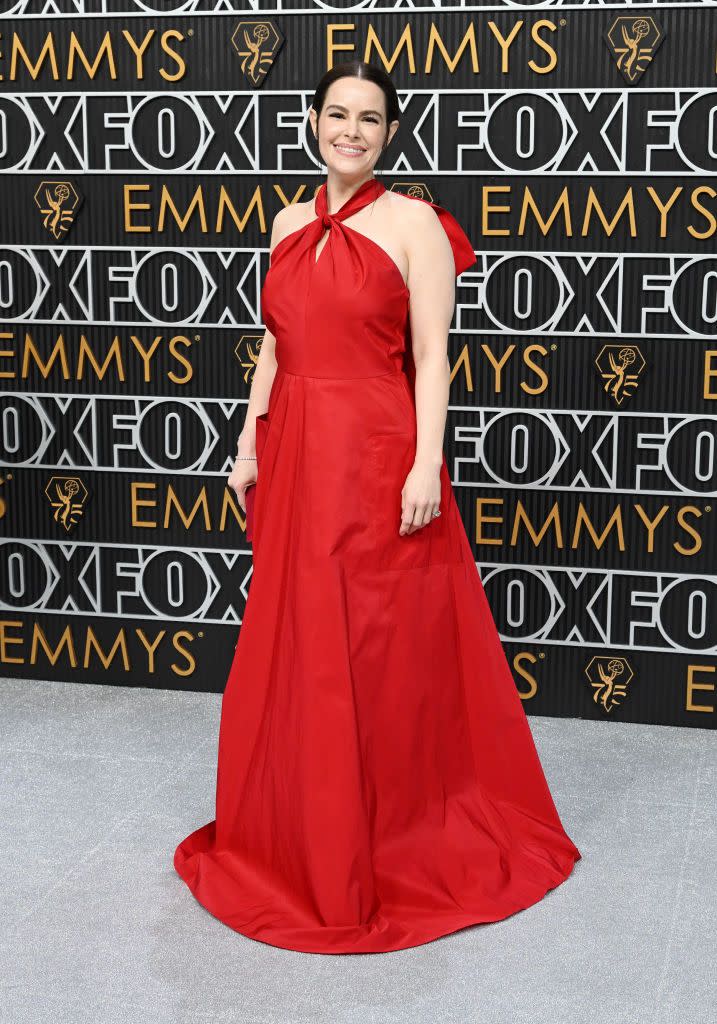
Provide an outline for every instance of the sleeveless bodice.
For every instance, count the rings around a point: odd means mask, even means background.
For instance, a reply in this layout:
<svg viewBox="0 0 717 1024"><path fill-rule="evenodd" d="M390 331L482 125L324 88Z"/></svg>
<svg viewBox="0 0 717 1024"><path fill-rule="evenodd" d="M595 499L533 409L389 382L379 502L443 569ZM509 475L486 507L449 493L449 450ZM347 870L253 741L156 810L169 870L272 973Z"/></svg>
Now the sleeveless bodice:
<svg viewBox="0 0 717 1024"><path fill-rule="evenodd" d="M377 178L367 179L335 213L328 214L325 181L317 191L315 199L316 218L287 236L275 246L261 295L263 321L276 339L276 357L279 366L288 373L315 377L354 378L377 376L402 370L406 365L405 352L410 343L409 314L410 292L396 263L379 244L344 222L387 190ZM413 195L412 200L431 205L451 242L457 275L477 261L470 241L454 216L437 204ZM317 260L314 253L326 230L330 229Z"/></svg>
<svg viewBox="0 0 717 1024"><path fill-rule="evenodd" d="M276 339L276 362L288 373L317 377L348 378L376 376L402 368L408 312L409 293L398 266L381 246L343 222L382 194L386 188L376 179L369 179L332 215L327 210L325 182L315 195L316 218L281 240L274 249L262 292L262 312L265 324ZM329 232L316 261L314 251L328 228Z"/></svg>

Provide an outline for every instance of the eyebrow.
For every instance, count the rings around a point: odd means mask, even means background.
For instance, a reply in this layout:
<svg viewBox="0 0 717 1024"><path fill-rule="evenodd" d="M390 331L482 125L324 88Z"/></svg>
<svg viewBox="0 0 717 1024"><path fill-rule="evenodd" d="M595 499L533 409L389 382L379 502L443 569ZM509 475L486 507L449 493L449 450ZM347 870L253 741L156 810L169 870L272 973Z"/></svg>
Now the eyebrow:
<svg viewBox="0 0 717 1024"><path fill-rule="evenodd" d="M337 104L333 103L328 105L328 109L334 107L343 111L348 111L344 106ZM379 117L382 116L380 112L375 110L364 110L359 112L362 114L369 113L377 114Z"/></svg>

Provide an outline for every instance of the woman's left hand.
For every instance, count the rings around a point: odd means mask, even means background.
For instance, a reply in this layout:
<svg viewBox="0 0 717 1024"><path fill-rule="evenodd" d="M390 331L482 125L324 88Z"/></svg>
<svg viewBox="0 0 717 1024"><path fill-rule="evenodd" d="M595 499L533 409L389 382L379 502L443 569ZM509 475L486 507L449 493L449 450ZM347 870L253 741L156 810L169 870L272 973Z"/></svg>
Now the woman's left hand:
<svg viewBox="0 0 717 1024"><path fill-rule="evenodd" d="M402 513L399 535L409 535L430 524L434 518L433 513L440 511L441 488L440 477L440 466L415 463L406 478L401 492L402 504Z"/></svg>

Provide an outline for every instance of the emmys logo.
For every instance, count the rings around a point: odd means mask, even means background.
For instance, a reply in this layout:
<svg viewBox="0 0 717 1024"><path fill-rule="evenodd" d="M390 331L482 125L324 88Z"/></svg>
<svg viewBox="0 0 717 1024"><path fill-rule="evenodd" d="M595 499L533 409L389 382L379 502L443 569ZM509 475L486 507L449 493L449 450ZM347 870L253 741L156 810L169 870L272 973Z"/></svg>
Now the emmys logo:
<svg viewBox="0 0 717 1024"><path fill-rule="evenodd" d="M604 391L609 393L617 405L621 405L625 398L629 398L637 387L639 377L645 367L645 361L639 349L633 345L612 345L604 345L595 360L595 364L604 382Z"/></svg>
<svg viewBox="0 0 717 1024"><path fill-rule="evenodd" d="M253 377L254 370L257 364L260 352L263 335L243 335L235 348L235 355L244 371L244 382L248 384Z"/></svg>
<svg viewBox="0 0 717 1024"><path fill-rule="evenodd" d="M259 21L240 21L235 29L231 41L241 59L241 69L252 87L257 87L262 84L272 65L278 51L284 40L283 34L278 30L273 21L263 20Z"/></svg>
<svg viewBox="0 0 717 1024"><path fill-rule="evenodd" d="M45 489L45 494L54 510L53 520L62 524L67 532L77 524L88 496L88 492L78 477L64 477L52 476Z"/></svg>
<svg viewBox="0 0 717 1024"><path fill-rule="evenodd" d="M417 182L401 183L392 185L391 190L407 196L424 200L431 202L435 201L428 188L423 183Z"/></svg>
<svg viewBox="0 0 717 1024"><path fill-rule="evenodd" d="M72 184L67 181L52 182L44 181L37 188L34 197L37 206L44 217L43 225L57 240L66 234L74 221L75 214L82 200Z"/></svg>
<svg viewBox="0 0 717 1024"><path fill-rule="evenodd" d="M616 18L604 35L605 41L616 59L618 68L627 82L632 85L642 76L664 38L664 33L653 17L620 16Z"/></svg>
<svg viewBox="0 0 717 1024"><path fill-rule="evenodd" d="M595 703L601 705L608 714L614 707L620 704L619 698L626 697L628 683L633 679L633 673L626 659L618 657L595 656L585 670L587 676L593 688L593 699Z"/></svg>

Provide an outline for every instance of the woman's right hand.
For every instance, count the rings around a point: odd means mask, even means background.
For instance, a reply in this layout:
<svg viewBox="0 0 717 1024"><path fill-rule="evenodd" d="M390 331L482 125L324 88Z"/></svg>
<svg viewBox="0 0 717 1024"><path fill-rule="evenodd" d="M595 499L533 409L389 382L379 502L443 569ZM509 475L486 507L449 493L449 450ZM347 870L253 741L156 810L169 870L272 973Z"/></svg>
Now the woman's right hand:
<svg viewBox="0 0 717 1024"><path fill-rule="evenodd" d="M242 512L246 513L246 489L257 482L257 463L255 459L241 458L237 457L235 461L231 472L227 480L227 486L231 487L236 492Z"/></svg>

